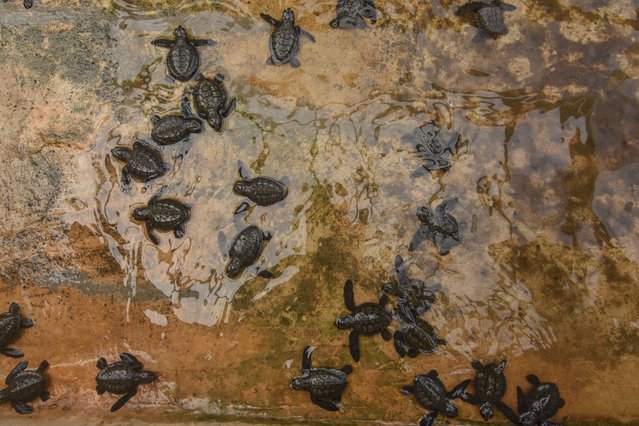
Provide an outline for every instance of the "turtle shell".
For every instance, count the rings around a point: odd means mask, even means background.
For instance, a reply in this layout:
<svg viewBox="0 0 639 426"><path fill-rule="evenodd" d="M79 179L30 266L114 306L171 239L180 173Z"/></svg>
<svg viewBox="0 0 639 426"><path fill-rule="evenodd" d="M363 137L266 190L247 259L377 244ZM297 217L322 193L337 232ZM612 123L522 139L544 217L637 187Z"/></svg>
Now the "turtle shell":
<svg viewBox="0 0 639 426"><path fill-rule="evenodd" d="M187 221L189 217L189 209L184 205L176 200L168 199L164 199L156 201L148 206L150 211L148 217L148 219L155 228L166 230L173 230L179 225Z"/></svg>
<svg viewBox="0 0 639 426"><path fill-rule="evenodd" d="M491 36L496 36L506 34L508 31L504 21L504 15L502 10L499 6L493 5L489 5L481 8L476 15L476 22L479 28L487 34Z"/></svg>
<svg viewBox="0 0 639 426"><path fill-rule="evenodd" d="M549 419L555 415L563 405L563 401L560 396L558 387L553 383L541 383L529 391L525 396L525 406L527 411L520 416L520 424L523 426L531 426L536 425L544 420Z"/></svg>
<svg viewBox="0 0 639 426"><path fill-rule="evenodd" d="M391 314L386 311L383 307L378 304L367 302L358 306L353 313L354 322L353 325L353 329L359 333L367 336L371 336L379 333L390 325L392 318Z"/></svg>
<svg viewBox="0 0 639 426"><path fill-rule="evenodd" d="M180 115L169 115L159 119L153 126L151 137L157 143L161 145L168 145L173 144L185 139L192 133L197 133L201 132L202 128L201 122L197 118L187 117Z"/></svg>
<svg viewBox="0 0 639 426"><path fill-rule="evenodd" d="M446 401L447 395L444 385L438 378L425 375L420 375L415 377L413 385L413 391L415 398L419 404L428 409L436 409Z"/></svg>
<svg viewBox="0 0 639 426"><path fill-rule="evenodd" d="M329 400L338 399L348 383L346 373L336 369L323 367L324 368L315 368L307 371L308 377L307 379L310 384L310 389L311 394L323 400Z"/></svg>
<svg viewBox="0 0 639 426"><path fill-rule="evenodd" d="M415 318L415 324L410 324L403 330L404 336L404 342L408 347L421 352L429 353L435 351L438 345L436 335L434 330L430 324L421 318Z"/></svg>
<svg viewBox="0 0 639 426"><path fill-rule="evenodd" d="M0 315L0 348L4 348L8 344L12 342L16 338L21 326L22 321L21 316L19 312L7 312Z"/></svg>
<svg viewBox="0 0 639 426"><path fill-rule="evenodd" d="M36 398L42 394L46 389L48 380L46 376L37 371L30 370L26 370L19 373L12 379L8 389L11 400L26 402Z"/></svg>
<svg viewBox="0 0 639 426"><path fill-rule="evenodd" d="M165 169L161 153L157 150L150 147L144 147L134 148L131 153L131 156L127 164L131 174L135 177L142 180L147 181L163 175L165 173Z"/></svg>
<svg viewBox="0 0 639 426"><path fill-rule="evenodd" d="M506 389L506 379L503 373L497 373L495 370L498 364L490 363L478 369L474 381L474 386L479 398L483 401L490 402L497 402L505 395Z"/></svg>
<svg viewBox="0 0 639 426"><path fill-rule="evenodd" d="M227 99L227 92L223 85L214 80L202 77L198 82L194 89L195 107L199 113L205 116L209 116L220 112L225 107Z"/></svg>
<svg viewBox="0 0 639 426"><path fill-rule="evenodd" d="M102 369L96 376L96 381L98 386L106 391L116 394L125 394L136 386L136 382L134 379L137 372L132 366L125 362L115 362Z"/></svg>
<svg viewBox="0 0 639 426"><path fill-rule="evenodd" d="M192 78L199 66L199 55L196 48L190 44L184 39L177 39L167 56L167 66L171 75L178 80L185 82Z"/></svg>
<svg viewBox="0 0 639 426"><path fill-rule="evenodd" d="M298 51L299 43L300 29L291 22L283 22L283 24L275 28L270 37L269 48L270 46L271 57L274 63L279 64L283 64L289 62L292 56Z"/></svg>
<svg viewBox="0 0 639 426"><path fill-rule="evenodd" d="M263 231L256 226L252 225L241 231L235 238L231 245L229 252L230 257L238 260L245 267L250 265L256 261L262 251L264 239Z"/></svg>
<svg viewBox="0 0 639 426"><path fill-rule="evenodd" d="M249 198L253 202L261 206L266 206L274 204L286 198L288 191L287 187L281 182L265 177L259 177L249 180L236 182L233 187L234 191Z"/></svg>

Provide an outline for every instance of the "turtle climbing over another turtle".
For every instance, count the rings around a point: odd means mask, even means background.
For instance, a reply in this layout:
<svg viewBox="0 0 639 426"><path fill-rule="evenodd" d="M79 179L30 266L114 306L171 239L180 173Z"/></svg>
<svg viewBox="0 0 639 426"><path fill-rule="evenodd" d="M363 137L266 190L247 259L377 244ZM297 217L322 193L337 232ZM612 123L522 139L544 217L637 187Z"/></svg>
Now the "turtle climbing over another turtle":
<svg viewBox="0 0 639 426"><path fill-rule="evenodd" d="M452 399L458 398L462 395L470 380L461 383L454 388L452 392L447 392L444 385L438 377L438 371L432 370L426 375L419 375L415 377L412 386L406 386L402 388L402 392L406 395L413 395L418 403L423 407L432 411L419 419L418 426L431 426L434 422L437 415L441 412L448 417L453 418L458 416L458 410Z"/></svg>
<svg viewBox="0 0 639 426"><path fill-rule="evenodd" d="M517 388L518 410L519 414L518 417L509 407L502 403L498 404L497 407L513 424L520 426L558 426L560 425L549 420L565 405L565 401L561 397L557 385L553 383L542 383L536 375L532 374L527 376L528 382L534 386L525 395L519 385Z"/></svg>
<svg viewBox="0 0 639 426"><path fill-rule="evenodd" d="M241 165L237 170L242 179L235 182L233 186L233 191L237 194L245 196L254 203L260 206L270 206L285 199L288 193L288 188L283 182L267 177L258 177L249 179L243 175ZM249 204L243 201L233 213L238 214L248 209Z"/></svg>
<svg viewBox="0 0 639 426"><path fill-rule="evenodd" d="M492 362L484 365L479 361L473 360L471 364L476 371L476 375L473 382L476 393L473 395L467 392L461 395L461 399L471 404L480 404L480 412L483 419L487 421L493 417L494 411L494 407L501 404L501 398L505 395L507 382L504 373L507 362L505 359L498 363Z"/></svg>
<svg viewBox="0 0 639 426"><path fill-rule="evenodd" d="M25 370L28 366L29 362L25 360L20 362L9 374L6 378L5 383L7 388L0 390L0 403L9 401L17 413L22 414L30 414L34 411L32 406L25 404L39 397L42 401L46 401L50 398L50 394L46 390L48 379L43 373L49 365L46 360L42 361L37 370Z"/></svg>
<svg viewBox="0 0 639 426"><path fill-rule="evenodd" d="M131 177L143 182L147 182L158 177L162 176L168 171L168 167L163 161L161 152L146 142L138 140L133 143L132 148L120 146L112 149L111 152L114 157L126 163L122 171L122 176L121 181L124 188L128 188L131 184Z"/></svg>
<svg viewBox="0 0 639 426"><path fill-rule="evenodd" d="M161 117L157 115L152 116L151 120L153 124L151 138L157 143L161 145L167 145L174 144L178 142L184 141L193 133L200 133L203 129L202 121L193 115L188 98L184 97L181 103L181 114L172 114Z"/></svg>
<svg viewBox="0 0 639 426"><path fill-rule="evenodd" d="M482 36L486 37L495 38L508 33L508 29L505 24L503 11L512 11L517 8L513 5L504 3L499 0L486 0L482 1L472 1L462 6L457 10L456 15L461 16L470 13L475 13L475 22L480 31L474 40L480 40Z"/></svg>
<svg viewBox="0 0 639 426"><path fill-rule="evenodd" d="M336 7L336 18L331 21L330 24L332 28L341 28L345 29L358 28L368 28L365 19L369 19L373 25L377 20L377 12L373 0L338 0Z"/></svg>
<svg viewBox="0 0 639 426"><path fill-rule="evenodd" d="M387 283L382 286L383 291L391 295L396 296L408 303L411 309L416 311L419 316L428 311L435 300L435 293L440 290L441 284L428 284L421 280L409 277L408 272L408 268L401 256L397 255L395 259L395 276L396 282L392 283Z"/></svg>
<svg viewBox="0 0 639 426"><path fill-rule="evenodd" d="M355 303L353 288L353 281L349 279L345 283L343 293L344 301L347 308L351 311L351 315L341 316L334 322L338 329L352 329L349 338L349 346L352 357L355 362L360 361L359 335L372 336L376 334L381 334L383 339L387 341L391 339L391 334L387 327L389 326L392 320L392 315L385 310L385 306L388 302L388 298L384 293L380 298L378 303L367 302L359 305Z"/></svg>
<svg viewBox="0 0 639 426"><path fill-rule="evenodd" d="M282 13L282 20L280 21L264 13L259 14L263 19L274 27L269 40L270 57L267 61L267 65L282 65L288 63L294 68L298 68L300 64L299 60L295 58L295 54L298 52L300 35L302 34L315 43L315 39L312 35L295 24L295 19L294 12L289 8Z"/></svg>
<svg viewBox="0 0 639 426"><path fill-rule="evenodd" d="M178 26L174 31L175 39L167 38L159 38L152 41L153 45L160 47L170 48L166 61L168 70L170 76L180 81L185 82L191 79L197 71L199 64L199 55L196 48L214 44L212 40L194 39L189 38L186 31L182 26Z"/></svg>
<svg viewBox="0 0 639 426"><path fill-rule="evenodd" d="M12 348L8 348L7 345L15 341L19 335L22 328L31 328L34 324L32 319L22 317L20 313L20 306L15 302L10 304L8 312L0 314L0 353L10 357L17 358L24 356L24 352L18 349Z"/></svg>
<svg viewBox="0 0 639 426"><path fill-rule="evenodd" d="M435 351L438 346L445 345L446 341L437 337L435 331L429 323L415 315L405 301L400 299L397 303L397 311L399 320L403 327L402 330L397 330L394 335L394 344L396 351L401 358L407 355L412 358L416 357L421 353L431 353Z"/></svg>
<svg viewBox="0 0 639 426"><path fill-rule="evenodd" d="M176 238L182 238L185 233L185 224L190 217L190 208L176 200L167 198L165 199L159 199L161 190L154 194L148 202L147 206L135 209L133 213L134 219L141 221L146 221L146 226L148 237L156 246L159 242L153 233L153 229L168 231L173 230Z"/></svg>
<svg viewBox="0 0 639 426"><path fill-rule="evenodd" d="M197 82L196 86L188 89L188 92L194 95L195 107L199 117L207 121L214 130L221 133L223 125L223 119L228 118L235 108L237 102L236 98L232 98L227 105L228 95L227 91L224 85L224 74L217 74L214 79L210 79L199 74L194 78Z"/></svg>
<svg viewBox="0 0 639 426"><path fill-rule="evenodd" d="M348 383L347 376L353 372L352 366L346 365L339 370L327 366L314 368L311 367L311 355L314 349L310 347L305 347L303 353L301 369L303 375L292 379L291 387L296 390L305 390L310 392L311 396L311 401L322 408L329 411L338 411L342 396L342 393Z"/></svg>
<svg viewBox="0 0 639 426"><path fill-rule="evenodd" d="M409 251L414 251L423 240L431 240L435 243L439 250L441 255L447 254L452 247L461 243L459 232L459 226L456 219L446 211L455 206L458 200L457 198L448 198L438 205L434 213L429 206L424 206L417 209L416 215L421 224L411 241L409 247Z"/></svg>
<svg viewBox="0 0 639 426"><path fill-rule="evenodd" d="M226 268L226 273L228 277L232 278L236 277L247 267L253 264L259 257L265 245L265 242L272 238L271 234L265 234L258 226L251 225L240 232L234 239L230 246L229 253L230 260ZM267 271L261 271L258 275L265 278L271 278L272 274Z"/></svg>
<svg viewBox="0 0 639 426"><path fill-rule="evenodd" d="M133 355L126 353L120 353L120 360L109 365L104 357L100 358L96 364L97 368L101 370L96 376L96 390L99 396L105 392L123 396L119 398L117 402L112 405L111 412L115 412L124 406L132 397L136 395L138 385L152 383L156 378L155 374L148 371L142 370L142 363Z"/></svg>

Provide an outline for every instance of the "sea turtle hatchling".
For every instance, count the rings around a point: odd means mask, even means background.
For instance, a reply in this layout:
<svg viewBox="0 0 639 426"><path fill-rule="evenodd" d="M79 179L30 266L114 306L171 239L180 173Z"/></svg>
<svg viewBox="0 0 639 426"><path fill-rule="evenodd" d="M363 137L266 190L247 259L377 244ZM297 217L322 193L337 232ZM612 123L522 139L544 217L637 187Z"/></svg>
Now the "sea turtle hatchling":
<svg viewBox="0 0 639 426"><path fill-rule="evenodd" d="M441 255L448 254L451 248L461 243L459 232L459 226L456 219L446 211L457 204L457 198L448 198L438 205L434 213L429 206L424 206L417 209L416 215L421 224L411 241L409 247L409 251L414 251L422 241L427 240L433 241L439 249Z"/></svg>
<svg viewBox="0 0 639 426"><path fill-rule="evenodd" d="M497 405L500 410L513 424L520 426L558 426L560 425L549 420L565 405L565 401L561 397L557 385L553 383L542 383L536 375L532 374L527 376L528 382L534 386L525 395L521 388L517 386L518 411L520 415L516 415L509 407L502 403Z"/></svg>
<svg viewBox="0 0 639 426"><path fill-rule="evenodd" d="M438 377L438 371L432 370L426 375L419 375L415 377L412 385L403 387L401 392L407 395L413 395L416 401L423 407L431 411L420 419L418 423L419 426L432 426L439 412L450 418L458 417L458 410L452 399L459 398L463 393L470 380L461 383L454 388L452 392L447 392L443 383Z"/></svg>
<svg viewBox="0 0 639 426"><path fill-rule="evenodd" d="M505 24L503 11L511 11L517 8L513 5L504 3L499 0L485 0L483 1L472 1L462 6L457 10L456 14L461 16L471 12L475 14L475 22L480 31L475 38L476 41L484 37L488 37L495 38L508 33L508 29Z"/></svg>
<svg viewBox="0 0 639 426"><path fill-rule="evenodd" d="M395 259L395 282L383 284L382 289L388 294L395 296L405 301L418 315L422 315L429 310L436 297L436 292L440 290L441 284L428 284L422 280L410 277L408 274L408 267L401 256L397 255Z"/></svg>
<svg viewBox="0 0 639 426"><path fill-rule="evenodd" d="M412 358L416 357L421 353L431 353L435 351L438 346L445 345L446 341L437 337L435 331L429 323L415 315L405 301L400 299L396 304L399 321L403 326L402 330L397 330L394 335L394 346L399 356L403 357L407 355Z"/></svg>
<svg viewBox="0 0 639 426"><path fill-rule="evenodd" d="M419 155L424 161L423 167L429 171L442 170L447 171L452 165L451 158L455 151L460 138L459 132L454 132L452 136L446 142L439 129L434 123L430 123L418 128L419 137L421 142L416 144L416 148Z"/></svg>
<svg viewBox="0 0 639 426"><path fill-rule="evenodd" d="M251 225L240 232L234 239L230 246L229 253L230 260L226 268L226 273L228 277L232 278L236 277L246 268L254 263L259 257L265 245L265 241L271 240L271 234L265 234L258 226ZM261 271L258 275L265 278L271 278L272 274L267 271Z"/></svg>
<svg viewBox="0 0 639 426"><path fill-rule="evenodd" d="M373 25L377 20L377 12L373 0L338 0L336 7L336 18L331 21L330 24L332 28L341 28L345 29L358 28L368 28L365 19L369 19Z"/></svg>
<svg viewBox="0 0 639 426"><path fill-rule="evenodd" d="M158 177L162 176L168 171L168 167L163 161L161 152L146 142L138 140L133 143L132 148L120 146L114 148L110 151L114 157L126 163L122 171L122 176L121 180L123 188L128 188L131 184L131 177L143 182L147 182Z"/></svg>
<svg viewBox="0 0 639 426"><path fill-rule="evenodd" d="M10 357L17 358L24 356L24 352L18 349L6 347L7 345L15 341L18 337L22 328L31 328L34 324L32 319L22 317L20 313L20 306L15 302L10 304L8 312L0 314L0 353Z"/></svg>
<svg viewBox="0 0 639 426"><path fill-rule="evenodd" d="M309 391L311 395L311 401L322 408L329 411L338 411L342 396L342 393L348 383L347 376L352 373L352 366L346 365L339 370L334 368L324 366L324 367L311 368L311 355L314 349L310 347L306 347L303 352L301 370L304 375L293 378L291 385L292 389Z"/></svg>
<svg viewBox="0 0 639 426"><path fill-rule="evenodd" d="M120 353L120 361L108 364L105 358L100 358L96 365L100 371L96 376L96 390L99 396L105 392L123 396L111 406L111 412L115 412L124 406L132 397L136 395L138 385L151 383L156 379L156 375L151 372L142 370L142 364L137 358L130 354L126 353Z"/></svg>
<svg viewBox="0 0 639 426"><path fill-rule="evenodd" d="M152 116L151 120L153 125L151 137L155 142L161 145L168 145L187 140L190 134L202 132L203 128L202 122L199 118L195 117L191 109L189 99L184 97L181 102L181 114L171 114L160 117L159 115Z"/></svg>
<svg viewBox="0 0 639 426"><path fill-rule="evenodd" d="M167 38L159 38L152 41L153 45L170 49L166 59L168 71L170 76L180 81L185 82L191 79L197 71L199 64L199 55L196 48L213 44L212 40L194 39L189 38L186 31L182 26L178 26L174 31L175 39Z"/></svg>
<svg viewBox="0 0 639 426"><path fill-rule="evenodd" d="M28 366L29 362L25 360L19 363L9 374L6 378L5 383L8 386L4 389L0 390L0 403L9 401L17 413L22 414L29 414L33 412L33 408L26 403L40 397L41 401L46 401L50 398L50 394L46 390L48 379L43 373L49 365L46 360L42 361L37 370L25 370Z"/></svg>
<svg viewBox="0 0 639 426"><path fill-rule="evenodd" d="M385 310L385 306L388 302L388 298L384 293L377 303L368 302L356 305L354 297L353 286L353 281L349 279L345 283L343 293L344 301L347 308L351 311L350 315L341 316L334 322L338 329L350 329L352 330L349 336L349 346L352 357L355 362L360 361L359 335L372 336L380 333L384 340L388 341L392 337L388 327L392 320L392 315Z"/></svg>
<svg viewBox="0 0 639 426"><path fill-rule="evenodd" d="M199 117L207 121L214 130L221 133L223 125L223 119L229 117L235 108L237 102L236 98L232 98L227 105L228 95L227 91L224 85L224 74L217 74L214 79L207 78L199 74L194 78L197 82L196 86L188 89L188 92L193 95L195 103L195 107Z"/></svg>
<svg viewBox="0 0 639 426"><path fill-rule="evenodd" d="M153 229L165 230L166 231L173 230L176 238L182 238L185 233L185 224L188 220L190 216L190 208L176 200L168 198L160 199L161 189L150 198L146 207L136 208L133 213L134 219L141 221L146 221L146 226L148 237L156 246L159 242L153 233Z"/></svg>
<svg viewBox="0 0 639 426"><path fill-rule="evenodd" d="M24 8L27 9L31 8L33 5L33 0L24 0L23 3ZM3 0L5 3L9 0Z"/></svg>
<svg viewBox="0 0 639 426"><path fill-rule="evenodd" d="M484 365L479 361L473 360L471 364L476 371L476 374L473 383L475 391L474 395L467 392L461 395L461 399L471 404L480 405L480 413L483 419L487 421L493 417L494 411L494 407L501 404L501 398L505 395L507 382L504 373L507 362L505 359L498 363L492 362Z"/></svg>
<svg viewBox="0 0 639 426"><path fill-rule="evenodd" d="M260 206L269 206L279 202L285 199L288 193L288 188L283 182L267 177L261 176L249 179L244 175L241 165L238 169L238 173L241 179L235 182L233 186L233 190L236 194L245 196L252 202ZM238 214L248 209L249 204L243 201L233 213Z"/></svg>
<svg viewBox="0 0 639 426"><path fill-rule="evenodd" d="M295 58L295 54L298 52L300 35L302 34L315 43L315 39L312 35L295 24L295 19L294 12L289 8L282 13L282 20L280 21L264 13L259 14L263 19L274 27L274 29L270 36L269 42L270 56L266 63L269 65L282 65L288 63L294 68L298 68L300 64L299 60Z"/></svg>

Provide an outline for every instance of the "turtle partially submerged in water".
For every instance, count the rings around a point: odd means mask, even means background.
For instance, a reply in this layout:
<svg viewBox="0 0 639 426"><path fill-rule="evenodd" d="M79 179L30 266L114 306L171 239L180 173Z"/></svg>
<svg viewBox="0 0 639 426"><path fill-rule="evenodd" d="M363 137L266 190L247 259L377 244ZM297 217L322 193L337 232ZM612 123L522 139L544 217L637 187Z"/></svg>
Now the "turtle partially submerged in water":
<svg viewBox="0 0 639 426"><path fill-rule="evenodd" d="M418 403L423 407L431 411L420 419L418 423L419 426L432 426L439 412L448 417L453 418L458 416L458 410L452 399L459 398L463 393L470 380L461 383L454 388L452 392L447 392L443 383L438 377L438 371L432 370L426 375L419 375L415 377L412 386L404 386L401 391L406 395L413 395Z"/></svg>
<svg viewBox="0 0 639 426"><path fill-rule="evenodd" d="M310 392L311 396L311 401L322 408L329 411L338 411L342 396L342 393L348 383L347 376L352 373L352 366L346 365L339 370L331 367L323 367L311 368L311 355L314 349L310 347L306 347L303 352L301 370L303 375L293 379L291 383L291 387L296 390L305 390Z"/></svg>
<svg viewBox="0 0 639 426"><path fill-rule="evenodd" d="M389 326L392 320L392 315L385 310L385 306L388 302L388 298L384 293L380 298L378 303L374 303L368 302L356 305L354 297L353 286L353 281L349 279L345 282L343 293L344 301L346 306L351 312L351 314L337 318L335 325L340 329L352 329L349 338L349 346L352 357L356 363L360 358L359 335L370 336L381 334L383 339L387 341L391 339L391 334L387 327Z"/></svg>
<svg viewBox="0 0 639 426"><path fill-rule="evenodd" d="M230 246L229 253L230 260L226 268L226 273L228 277L232 278L236 277L246 268L254 263L259 257L265 245L265 242L272 238L271 234L265 234L258 226L251 225L240 232L234 239ZM267 271L261 271L258 275L265 278L271 278L272 274Z"/></svg>
<svg viewBox="0 0 639 426"><path fill-rule="evenodd" d="M270 57L267 61L267 65L282 65L288 63L294 68L298 68L301 64L295 56L299 49L299 43L300 35L304 35L313 42L316 42L312 35L295 24L295 19L294 12L289 8L283 12L281 21L278 20L265 13L259 14L263 19L274 27L274 29L269 40Z"/></svg>
<svg viewBox="0 0 639 426"><path fill-rule="evenodd" d="M0 314L0 353L10 357L17 358L24 356L24 352L18 349L6 347L7 345L15 341L18 337L22 328L31 328L34 324L32 319L22 317L20 313L20 306L15 302L10 304L8 312Z"/></svg>
<svg viewBox="0 0 639 426"><path fill-rule="evenodd" d="M502 403L497 406L508 419L516 425L521 426L558 426L560 425L549 420L565 405L565 401L561 398L557 385L553 383L542 383L536 375L532 374L527 376L528 382L534 386L525 395L519 385L517 389L518 409L519 415L517 415L509 407Z"/></svg>
<svg viewBox="0 0 639 426"><path fill-rule="evenodd" d="M50 398L50 394L46 390L48 379L44 374L49 364L46 360L42 361L37 370L25 370L28 366L29 362L25 360L21 362L10 372L5 381L7 388L0 390L0 403L9 401L17 413L22 414L31 414L34 408L26 403L40 397L41 401L46 401Z"/></svg>
<svg viewBox="0 0 639 426"><path fill-rule="evenodd" d="M152 41L153 45L170 49L166 59L168 71L170 76L180 81L185 82L191 79L197 71L199 64L199 55L196 48L213 44L212 40L195 39L189 38L186 31L182 26L178 26L174 32L175 39L167 38L159 38Z"/></svg>
<svg viewBox="0 0 639 426"><path fill-rule="evenodd" d="M191 133L201 133L203 129L202 121L199 118L195 117L191 109L189 99L184 97L181 102L181 114L171 114L161 117L157 115L152 116L151 120L153 124L151 136L154 141L161 145L168 145L187 140Z"/></svg>
<svg viewBox="0 0 639 426"><path fill-rule="evenodd" d="M434 213L429 206L424 206L417 209L416 215L421 224L411 241L409 247L409 251L415 250L423 240L432 240L439 249L441 255L447 254L451 248L461 243L459 232L459 226L456 219L446 211L457 204L457 198L448 198L438 205Z"/></svg>
<svg viewBox="0 0 639 426"><path fill-rule="evenodd" d="M120 146L116 147L111 150L112 155L119 160L127 163L122 170L122 176L121 180L123 188L128 188L131 184L131 178L146 182L164 175L168 171L168 167L163 161L161 152L146 142L138 140L133 143L132 148Z"/></svg>
<svg viewBox="0 0 639 426"><path fill-rule="evenodd" d="M173 231L176 238L182 238L185 234L185 224L188 220L190 216L190 208L176 200L168 198L164 199L160 199L161 189L149 199L147 206L135 209L133 213L134 219L141 221L146 221L146 226L148 237L153 243L157 245L158 241L152 230L157 229L167 231Z"/></svg>
<svg viewBox="0 0 639 426"><path fill-rule="evenodd" d="M399 317L399 321L403 326L402 330L397 330L394 335L394 344L396 351L401 358L407 355L412 358L416 357L421 353L431 353L435 351L438 346L445 345L446 341L437 337L435 331L429 323L415 315L405 301L400 299L397 303L397 313Z"/></svg>
<svg viewBox="0 0 639 426"><path fill-rule="evenodd" d="M237 102L236 98L232 98L227 105L228 95L227 91L224 85L224 74L217 74L214 79L207 78L199 74L194 78L197 82L196 86L187 90L194 96L195 107L199 117L207 121L214 130L221 132L223 125L223 119L228 118L235 108Z"/></svg>
<svg viewBox="0 0 639 426"><path fill-rule="evenodd" d="M480 411L482 418L487 421L493 417L494 411L494 407L502 404L500 399L506 394L506 379L504 373L507 361L504 359L498 363L492 362L484 365L479 361L473 360L471 364L476 371L476 375L473 381L474 388L476 393L474 395L466 392L461 396L462 400L471 404L480 405Z"/></svg>
<svg viewBox="0 0 639 426"><path fill-rule="evenodd" d="M330 24L332 28L341 28L345 29L358 28L368 28L365 19L369 19L373 25L377 20L377 12L373 0L338 0L336 8L336 18L331 21Z"/></svg>
<svg viewBox="0 0 639 426"><path fill-rule="evenodd" d="M385 293L398 297L409 305L411 309L416 311L419 316L428 311L435 300L435 293L440 290L441 284L428 284L422 280L411 278L408 274L408 267L401 256L397 255L395 259L395 283L385 283L382 288Z"/></svg>
<svg viewBox="0 0 639 426"><path fill-rule="evenodd" d="M33 5L33 0L24 0L23 3L24 8L27 9L31 8ZM9 0L3 0L3 2L7 2Z"/></svg>
<svg viewBox="0 0 639 426"><path fill-rule="evenodd" d="M142 363L133 355L126 353L120 353L120 361L108 364L105 358L100 358L96 365L100 371L96 376L96 391L100 395L106 392L118 395L123 395L111 406L111 412L115 412L124 406L132 397L136 395L138 385L152 383L156 378L155 374L148 371L142 370Z"/></svg>
<svg viewBox="0 0 639 426"><path fill-rule="evenodd" d="M505 24L503 11L511 11L517 8L513 5L504 3L499 0L485 0L483 1L472 1L462 6L457 10L456 14L460 16L470 13L475 13L475 22L480 31L474 40L478 40L484 37L495 38L508 33L508 29Z"/></svg>
<svg viewBox="0 0 639 426"><path fill-rule="evenodd" d="M288 188L283 182L267 177L260 176L250 179L244 175L241 165L238 169L238 173L242 180L236 181L233 186L233 191L237 194L245 196L254 203L260 206L268 206L279 202L285 199L288 193ZM243 201L233 213L238 214L248 209L249 204Z"/></svg>

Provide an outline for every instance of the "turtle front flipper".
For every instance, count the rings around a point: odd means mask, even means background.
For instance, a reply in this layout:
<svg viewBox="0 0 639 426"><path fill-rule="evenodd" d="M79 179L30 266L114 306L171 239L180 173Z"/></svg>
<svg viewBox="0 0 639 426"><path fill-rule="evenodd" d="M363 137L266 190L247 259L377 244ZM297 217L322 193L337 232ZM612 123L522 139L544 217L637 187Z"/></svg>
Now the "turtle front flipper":
<svg viewBox="0 0 639 426"><path fill-rule="evenodd" d="M264 13L260 13L260 17L270 24L277 27L281 25L281 21L278 20L274 18L269 15Z"/></svg>
<svg viewBox="0 0 639 426"><path fill-rule="evenodd" d="M471 383L471 379L467 379L456 386L448 395L448 397L452 399L459 398L463 399L463 397L467 394L465 390L467 386Z"/></svg>
<svg viewBox="0 0 639 426"><path fill-rule="evenodd" d="M29 362L25 360L17 364L8 375L5 380L5 384L9 385L18 374L25 370L28 366Z"/></svg>
<svg viewBox="0 0 639 426"><path fill-rule="evenodd" d="M17 401L11 401L11 403L13 407L17 413L23 415L30 414L33 412L33 408L30 406L24 403Z"/></svg>
<svg viewBox="0 0 639 426"><path fill-rule="evenodd" d="M38 367L39 368L35 371L38 373L43 374L43 373L49 366L49 364L47 360L43 360Z"/></svg>
<svg viewBox="0 0 639 426"><path fill-rule="evenodd" d="M132 397L136 395L137 391L137 389L133 389L124 395L115 403L113 405L109 411L114 412L118 410L124 406Z"/></svg>
<svg viewBox="0 0 639 426"><path fill-rule="evenodd" d="M519 424L519 418L511 408L501 401L497 401L495 404L496 406L503 415L510 421L514 424L517 425Z"/></svg>
<svg viewBox="0 0 639 426"><path fill-rule="evenodd" d="M517 396L518 410L521 415L526 409L526 404L524 394L521 388L522 387L517 386Z"/></svg>
<svg viewBox="0 0 639 426"><path fill-rule="evenodd" d="M437 409L429 413L421 418L418 423L418 426L432 426L434 423L438 413Z"/></svg>
<svg viewBox="0 0 639 426"><path fill-rule="evenodd" d="M153 227L150 221L147 220L146 223L146 228L148 237L153 244L157 245L160 243L159 242L153 231Z"/></svg>
<svg viewBox="0 0 639 426"><path fill-rule="evenodd" d="M227 106L220 114L221 114L223 118L228 118L235 109L237 104L237 99L233 97Z"/></svg>
<svg viewBox="0 0 639 426"><path fill-rule="evenodd" d="M242 213L245 211L247 211L249 208L249 204L246 202L242 202L236 209L234 212L235 215Z"/></svg>
<svg viewBox="0 0 639 426"><path fill-rule="evenodd" d="M357 362L360 360L359 334L359 333L353 330L349 335L349 347L351 355L354 361Z"/></svg>
<svg viewBox="0 0 639 426"><path fill-rule="evenodd" d="M479 404L481 401L477 395L474 395L467 392L464 392L460 397L463 401L473 405Z"/></svg>
<svg viewBox="0 0 639 426"><path fill-rule="evenodd" d="M208 39L188 39L188 43L195 47L211 46L216 44L214 40Z"/></svg>
<svg viewBox="0 0 639 426"><path fill-rule="evenodd" d="M19 358L24 356L24 352L21 350L14 348L5 348L0 351L0 353L13 358Z"/></svg>
<svg viewBox="0 0 639 426"><path fill-rule="evenodd" d="M401 358L403 358L406 354L403 343L404 341L404 333L401 331L396 331L394 335L394 346L396 351L400 357Z"/></svg>
<svg viewBox="0 0 639 426"><path fill-rule="evenodd" d="M125 362L126 362L133 367L133 368L138 370L142 368L142 363L134 356L128 353L121 353L120 355L120 359Z"/></svg>
<svg viewBox="0 0 639 426"><path fill-rule="evenodd" d="M150 42L155 46L160 47L169 48L173 47L175 45L175 41L174 39L164 38L159 38L152 41Z"/></svg>
<svg viewBox="0 0 639 426"><path fill-rule="evenodd" d="M313 348L309 346L308 346L304 348L303 352L301 365L301 369L303 372L310 369L311 367L311 358L313 350Z"/></svg>
<svg viewBox="0 0 639 426"><path fill-rule="evenodd" d="M299 34L302 35L306 36L311 42L315 42L316 41L313 35L311 34L307 31L301 28L299 28Z"/></svg>
<svg viewBox="0 0 639 426"><path fill-rule="evenodd" d="M466 14L471 12L475 12L479 11L482 7L484 3L476 2L470 2L458 8L458 10L454 13L458 16L462 16Z"/></svg>
<svg viewBox="0 0 639 426"><path fill-rule="evenodd" d="M335 401L329 401L320 399L313 395L311 395L311 401L315 404L324 409L328 411L337 411L340 409Z"/></svg>
<svg viewBox="0 0 639 426"><path fill-rule="evenodd" d="M403 386L401 390L402 394L406 395L410 395L414 393L414 389L413 386Z"/></svg>
<svg viewBox="0 0 639 426"><path fill-rule="evenodd" d="M356 304L354 298L353 281L349 279L344 283L343 296L345 305L352 313L356 308Z"/></svg>

